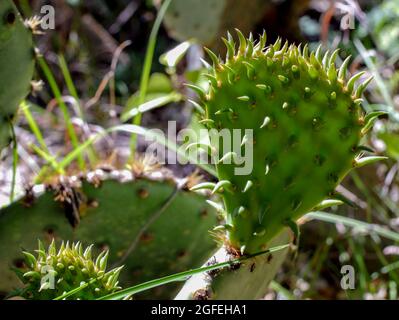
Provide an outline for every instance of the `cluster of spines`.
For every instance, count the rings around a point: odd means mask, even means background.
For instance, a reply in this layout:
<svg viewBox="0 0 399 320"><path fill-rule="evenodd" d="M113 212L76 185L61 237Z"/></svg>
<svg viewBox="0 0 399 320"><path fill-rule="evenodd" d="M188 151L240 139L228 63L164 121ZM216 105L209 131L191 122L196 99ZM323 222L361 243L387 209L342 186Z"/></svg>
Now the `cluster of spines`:
<svg viewBox="0 0 399 320"><path fill-rule="evenodd" d="M297 46L293 44L289 45L287 40L282 46L282 39L278 38L275 43L267 46L267 35L265 30L256 43L251 32L247 40L240 30L236 29L239 44L237 49L235 41L228 31L227 38L222 38L227 50L225 62L208 48L204 48L212 62L212 66L208 65L208 73L202 75L209 80L210 86L208 92L198 86L191 84L186 85L196 92L201 100L201 103L189 100L202 117L200 123L209 127L215 127L215 122L207 112L206 104L212 97L215 88L220 88L222 84L221 73L227 72L227 80L232 84L237 78L237 72L230 66L230 62L242 59L242 63L247 69L248 78L252 78L256 68L243 58L251 58L256 59L262 56L266 58L267 65L272 66L274 58L283 57L282 65L294 61L291 67L292 78L297 78L299 73L299 65L306 65L309 73L316 81L322 71L331 84L338 83L342 86L344 92L350 93L354 106L362 107L362 95L373 78L372 75L362 83L356 86L357 81L364 75L364 71L355 74L347 80L347 71L351 56L347 57L337 70L336 62L339 52L338 48L330 54L328 50L323 54L322 45L319 45L315 51L310 51L307 44L302 47L302 43ZM360 115L358 121L362 128L360 133L362 137L366 135L380 116L387 113L382 111L378 111ZM354 168L384 159L386 157L369 157L360 159L360 154L353 163ZM260 123L260 130L269 125L275 125L270 117L266 116ZM273 90L268 84L258 83L257 88L271 94ZM288 84L291 80L285 75L276 75L282 84ZM309 98L312 94L311 88L304 87L304 99ZM236 96L237 101L250 102L251 98L247 96ZM333 104L337 97L337 92L332 91L329 96L329 100ZM216 111L216 115L228 112L235 113L230 107L225 109ZM234 158L234 154L226 154L218 162L222 162L228 158ZM281 109L289 109L290 103L284 102ZM366 147L360 146L354 151L365 151ZM319 124L315 118L314 128ZM348 111L354 110L350 105Z"/></svg>
<svg viewBox="0 0 399 320"><path fill-rule="evenodd" d="M74 299L86 299L113 292L119 289L118 284L119 275L123 267L118 267L107 272L108 251L102 251L93 261L92 252L93 245L88 247L84 250L82 244L79 242L70 245L69 242L62 243L58 251L53 240L46 252L40 240L36 258L33 254L27 252L23 252L27 266L29 270L23 274L23 279L27 286L23 291L23 296L30 299L39 299L43 297L48 297L54 294L65 293L85 284L90 285L72 297ZM44 271L54 277L54 283L50 281L42 281ZM53 284L54 288L49 287Z"/></svg>
<svg viewBox="0 0 399 320"><path fill-rule="evenodd" d="M209 49L204 48L213 63L210 73L204 74L212 86L211 87L220 87L221 83L217 71L223 71L227 70L229 73L228 81L233 81L236 72L229 66L229 62L237 60L241 58L252 58L256 59L260 56L265 56L267 65L272 65L274 58L283 57L282 66L290 61L296 61L302 65L307 65L309 74L317 79L319 72L324 72L330 83L339 82L343 85L345 91L351 92L354 102L360 105L362 101L361 97L367 86L371 81L373 77L370 77L355 88L355 84L366 72L360 72L354 75L346 82L347 70L351 57L349 56L345 59L338 71L335 64L340 49L336 49L330 56L329 50L322 54L322 45L319 45L316 51L309 51L308 44L302 47L301 43L297 46L293 44L289 45L287 40L282 47L282 41L279 37L273 45L266 46L267 36L265 31L261 36L258 42L254 41L251 33L248 40L240 31L236 29L239 40L239 45L237 50L234 39L229 32L227 39L223 38L227 51L225 62ZM210 90L208 94L200 87L190 84L187 86L191 88L205 101L209 99ZM255 70L254 66L248 61L242 61L246 67L249 75L253 74ZM291 66L293 78L297 76L299 69L298 65L294 64ZM283 83L289 82L289 79L283 75L278 75L278 79ZM268 89L267 85L259 84L258 88L264 90ZM246 97L237 97L244 101ZM334 95L332 92L332 100Z"/></svg>

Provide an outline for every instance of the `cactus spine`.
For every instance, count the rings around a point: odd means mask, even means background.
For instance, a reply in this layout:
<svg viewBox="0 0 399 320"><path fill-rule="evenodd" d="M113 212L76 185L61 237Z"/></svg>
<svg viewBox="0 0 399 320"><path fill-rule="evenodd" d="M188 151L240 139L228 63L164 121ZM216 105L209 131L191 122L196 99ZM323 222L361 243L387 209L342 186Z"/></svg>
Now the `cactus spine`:
<svg viewBox="0 0 399 320"><path fill-rule="evenodd" d="M25 25L17 9L11 0L2 0L0 4L0 80L1 84L0 89L0 150L8 144L10 137L10 132L9 123L14 117L19 104L26 96L30 90L30 84L34 69L34 50L31 30Z"/></svg>
<svg viewBox="0 0 399 320"><path fill-rule="evenodd" d="M359 142L371 127L379 113L364 114L362 107L362 94L371 78L355 87L355 83L362 74L358 74L346 81L347 59L338 71L335 64L338 51L322 54L320 46L316 52L309 52L308 47L285 44L279 39L273 44L266 46L266 32L257 43L251 37L247 39L237 30L239 41L238 49L230 33L224 41L228 52L225 62L207 49L214 66L208 72L210 88L207 93L198 88L205 111L203 122L211 129L242 130L242 146L250 146L253 150L253 169L250 174L236 175L238 153L243 151L223 153L223 142L220 138L213 147L217 150L217 170L224 201L226 214L226 244L242 253L255 253L268 247L270 241L287 225L297 233L295 221L309 211L327 203L339 203L335 189L349 171L361 165L378 160L382 157L364 157ZM252 129L253 137L244 135L244 129Z"/></svg>

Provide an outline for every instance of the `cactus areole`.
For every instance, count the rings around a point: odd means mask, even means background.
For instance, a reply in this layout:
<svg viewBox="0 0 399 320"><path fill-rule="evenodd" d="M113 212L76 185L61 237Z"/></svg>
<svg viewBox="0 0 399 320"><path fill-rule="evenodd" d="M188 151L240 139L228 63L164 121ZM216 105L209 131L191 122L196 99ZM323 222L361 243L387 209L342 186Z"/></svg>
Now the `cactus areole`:
<svg viewBox="0 0 399 320"><path fill-rule="evenodd" d="M9 123L13 118L20 103L27 95L30 90L30 85L34 69L34 49L31 30L26 26L12 0L1 0L0 3L0 150L8 144L10 137L10 130Z"/></svg>
<svg viewBox="0 0 399 320"><path fill-rule="evenodd" d="M237 48L230 34L224 39L227 49L227 56L225 62L206 49L213 62L213 67L208 70L209 88L207 92L198 87L192 86L200 95L204 109L203 121L209 129L239 129L244 133L247 128L253 131L253 139L243 135L242 145L250 143L253 147L253 170L248 175L237 175L235 169L239 166L235 160L236 152L224 153L222 138L213 146L219 160L217 167L219 183L224 186L223 195L226 217L225 231L228 245L245 253L252 253L265 249L271 239L277 235L287 225L295 229L295 220L313 210L339 203L335 189L349 171L356 167L376 161L383 157L364 157L360 141L381 112L375 112L368 115L363 113L361 95L371 78L355 88L355 83L363 73L357 74L347 81L346 74L349 57L337 71L335 64L338 51L322 55L320 46L316 52L309 52L308 46L282 45L280 38L275 44L266 46L266 33L262 35L258 43L246 38L237 30L240 42ZM230 165L223 160L231 158Z"/></svg>

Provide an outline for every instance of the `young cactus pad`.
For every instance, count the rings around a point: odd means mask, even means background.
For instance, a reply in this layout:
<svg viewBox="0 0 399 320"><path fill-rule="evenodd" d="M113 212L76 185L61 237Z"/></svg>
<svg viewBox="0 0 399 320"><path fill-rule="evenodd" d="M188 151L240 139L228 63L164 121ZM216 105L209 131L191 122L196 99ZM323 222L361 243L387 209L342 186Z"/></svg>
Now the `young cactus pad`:
<svg viewBox="0 0 399 320"><path fill-rule="evenodd" d="M320 47L314 52L309 52L308 47L290 45L286 42L283 47L280 38L275 44L266 46L266 33L262 35L257 43L250 38L246 40L241 32L237 31L240 42L238 49L231 36L224 40L228 53L225 62L207 49L214 66L208 71L210 87L208 92L191 85L201 97L205 115L202 122L212 129L241 130L241 139L238 150L224 150L221 137L215 144L217 168L220 188L214 188L222 191L227 219L225 228L229 245L244 253L254 253L266 248L269 242L286 225L296 230L295 220L310 211L326 204L339 204L335 188L351 169L380 159L380 157L361 158L363 149L360 145L360 141L380 113L364 114L361 104L362 93L371 78L354 88L361 74L356 75L346 82L346 70L349 59L337 70L335 64L338 51L322 55ZM239 175L237 169L243 165L237 164L240 154L249 148L253 149L253 171ZM245 135L245 129L250 129L251 134Z"/></svg>
<svg viewBox="0 0 399 320"><path fill-rule="evenodd" d="M115 268L107 272L108 251L102 251L95 260L92 257L92 246L87 247L84 251L81 243L76 243L71 245L67 242L66 244L62 243L59 249L57 250L54 240L46 251L41 242L37 251L37 257L28 252L24 252L27 271L21 277L26 286L19 292L25 299L40 300L51 300L56 298L81 286L86 286L68 299L93 300L111 293L119 289L118 282L119 275L123 267Z"/></svg>
<svg viewBox="0 0 399 320"><path fill-rule="evenodd" d="M125 266L120 276L120 283L125 287L196 267L202 264L216 248L216 244L208 232L217 224L217 217L214 210L206 202L207 197L186 190L183 184L185 179L177 179L161 171L155 171L148 174L134 175L128 170L114 171L108 174L99 169L80 177L65 177L47 186L45 193L35 194L30 192L22 199L0 211L0 292L9 292L18 286L18 280L10 268L20 265L21 254L20 249L33 250L38 238L47 243L53 239L59 240L81 241L83 245L94 244L95 252L103 248L110 248L109 261L110 265ZM160 288L150 292L149 298L171 298L180 284Z"/></svg>
<svg viewBox="0 0 399 320"><path fill-rule="evenodd" d="M0 3L0 95L0 150L8 144L10 137L10 130L9 123L13 118L20 103L26 96L30 89L30 84L34 69L34 50L31 30L26 27L17 9L12 0L2 0Z"/></svg>

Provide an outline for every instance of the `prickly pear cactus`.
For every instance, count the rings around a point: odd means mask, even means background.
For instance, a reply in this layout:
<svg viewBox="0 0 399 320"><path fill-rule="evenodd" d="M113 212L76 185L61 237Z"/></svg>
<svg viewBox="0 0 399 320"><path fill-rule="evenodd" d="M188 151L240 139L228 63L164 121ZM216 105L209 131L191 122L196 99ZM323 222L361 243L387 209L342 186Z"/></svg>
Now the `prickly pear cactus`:
<svg viewBox="0 0 399 320"><path fill-rule="evenodd" d="M11 0L2 0L0 3L0 80L1 84L0 89L0 150L6 146L9 142L10 136L10 129L9 124L15 114L20 102L25 98L29 91L34 68L34 49L32 39L32 33L30 29L26 27L17 9Z"/></svg>
<svg viewBox="0 0 399 320"><path fill-rule="evenodd" d="M87 247L84 251L81 243L62 243L58 250L53 240L47 251L39 240L39 248L37 251L37 257L28 252L23 252L28 271L21 275L21 277L26 286L18 293L25 299L40 300L52 300L79 287L86 286L70 297L65 299L93 300L112 293L121 288L118 285L118 277L123 267L119 267L106 272L109 252L105 251L101 252L94 261L92 257L92 246Z"/></svg>
<svg viewBox="0 0 399 320"><path fill-rule="evenodd" d="M38 238L45 242L49 242L54 238L58 241L62 240L81 241L84 245L95 244L94 252L110 248L109 265L125 266L120 276L120 283L124 286L134 285L148 280L186 270L202 264L217 246L208 232L217 224L217 217L214 210L206 203L206 197L187 191L191 179L175 179L170 173L158 170L147 174L134 174L129 170L105 172L99 169L86 175L60 178L46 186L46 190L41 196L30 190L25 198L0 211L0 292L8 292L17 287L18 282L10 267L21 266L20 248L31 251ZM149 293L148 298L170 298L180 285L173 285L160 288Z"/></svg>
<svg viewBox="0 0 399 320"><path fill-rule="evenodd" d="M225 151L222 139L217 139L213 147L217 150L216 158L219 183L214 191L222 189L227 221L225 228L228 245L244 253L254 253L266 248L271 240L287 225L297 234L295 220L317 207L340 203L335 188L349 171L362 165L381 159L381 157L364 157L360 141L381 113L363 114L361 95L371 78L355 88L355 83L362 74L355 75L346 82L347 59L338 71L334 63L339 51L322 55L320 46L316 52L309 52L307 45L302 48L286 43L282 46L281 39L272 45L266 46L266 33L256 43L251 36L248 40L238 31L240 41L238 49L231 36L225 41L228 52L225 62L208 50L214 66L209 72L210 90L206 93L195 87L201 97L205 115L202 121L211 129L227 129L234 138L233 130L238 129L241 134L240 141L227 141L239 147ZM245 153L250 156L253 149L253 158L246 164L252 164L254 168L243 168L240 156ZM244 129L250 129L247 135Z"/></svg>
<svg viewBox="0 0 399 320"><path fill-rule="evenodd" d="M197 39L200 43L209 46L217 45L221 35L231 28L236 27L249 32L263 16L267 8L272 5L267 1L261 0L254 0L250 1L242 0L205 0L201 1L193 0L173 0L170 5L164 19L164 23L172 35L178 40L183 41L193 38Z"/></svg>
<svg viewBox="0 0 399 320"><path fill-rule="evenodd" d="M263 299L271 282L275 277L286 257L289 250L288 247L280 250L251 258L239 264L233 264L231 267L206 274L199 274L194 276L187 281L175 299L178 300L246 300ZM231 261L232 257L230 252L226 252L226 247L221 247L207 263L206 265L210 265L222 262ZM270 244L271 249L286 245L290 241L289 230L284 230L279 235L274 238Z"/></svg>

